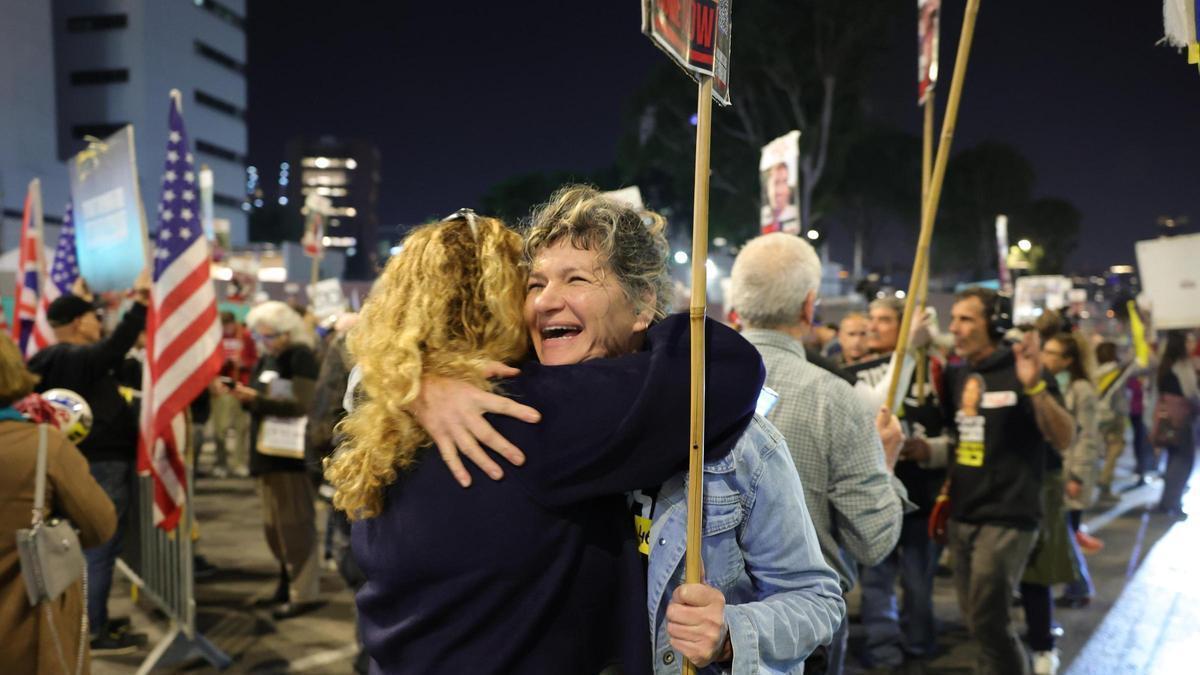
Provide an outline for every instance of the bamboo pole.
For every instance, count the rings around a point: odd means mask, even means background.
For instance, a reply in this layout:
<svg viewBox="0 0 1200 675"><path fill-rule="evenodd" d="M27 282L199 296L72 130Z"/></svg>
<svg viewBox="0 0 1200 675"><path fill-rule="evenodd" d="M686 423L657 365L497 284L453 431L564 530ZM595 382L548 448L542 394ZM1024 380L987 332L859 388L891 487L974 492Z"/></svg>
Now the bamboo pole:
<svg viewBox="0 0 1200 675"><path fill-rule="evenodd" d="M923 223L926 203L928 196L932 170L934 123L935 88L928 88L923 106L924 116L922 154L922 166L921 215ZM927 367L928 366L926 348L918 351L915 376L918 395L918 404L923 407L927 401L926 384L928 378ZM928 259L920 271L922 276L919 288L919 312L923 314L926 308L930 265Z"/></svg>
<svg viewBox="0 0 1200 675"><path fill-rule="evenodd" d="M915 258L896 350L901 360L908 346L908 337L917 300L916 296L924 269L928 262L928 250L932 236L934 220L941 194L951 147L980 0L968 0L965 12L943 124L941 140L938 146L928 192L922 208L922 222ZM892 405L898 387L901 368L897 367L893 371L888 390L887 405Z"/></svg>
<svg viewBox="0 0 1200 675"><path fill-rule="evenodd" d="M685 583L701 583L701 555L702 533L705 396L705 326L706 304L710 155L712 88L712 77L705 76L700 79L697 107L697 127L694 182L691 300L690 307L691 387L689 471L688 478L685 573ZM682 675L695 675L694 665L684 659Z"/></svg>

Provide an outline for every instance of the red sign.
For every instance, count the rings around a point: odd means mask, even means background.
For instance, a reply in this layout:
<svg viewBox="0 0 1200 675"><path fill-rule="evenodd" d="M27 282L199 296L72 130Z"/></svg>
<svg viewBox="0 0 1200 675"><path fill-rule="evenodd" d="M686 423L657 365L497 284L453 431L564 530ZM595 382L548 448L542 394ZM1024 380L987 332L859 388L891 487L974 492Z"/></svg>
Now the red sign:
<svg viewBox="0 0 1200 675"><path fill-rule="evenodd" d="M933 90L938 78L939 25L940 5L941 0L918 0L918 104L922 106Z"/></svg>
<svg viewBox="0 0 1200 675"><path fill-rule="evenodd" d="M730 8L732 0L643 0L643 32L661 49L694 78L709 76L713 78L713 97L720 105L729 105L729 56L731 32Z"/></svg>

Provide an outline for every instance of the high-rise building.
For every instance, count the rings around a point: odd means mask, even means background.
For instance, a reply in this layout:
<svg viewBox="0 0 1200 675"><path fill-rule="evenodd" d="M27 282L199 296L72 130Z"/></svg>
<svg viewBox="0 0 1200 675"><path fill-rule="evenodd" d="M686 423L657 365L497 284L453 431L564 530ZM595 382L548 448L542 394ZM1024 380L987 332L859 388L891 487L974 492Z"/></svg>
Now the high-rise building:
<svg viewBox="0 0 1200 675"><path fill-rule="evenodd" d="M229 220L231 238L235 245L246 242L247 218L243 209L247 137L245 114L247 102L245 0L53 0L49 2L6 2L0 35L6 56L0 63L0 197L5 215L4 248L14 245L25 183L34 176L42 178L46 212L52 224L69 195L65 161L86 146L85 136L104 137L127 124L134 124L139 179L148 213L153 215L163 168L167 130L168 94L172 88L182 91L184 116L197 164L209 166L214 174L214 216Z"/></svg>
<svg viewBox="0 0 1200 675"><path fill-rule="evenodd" d="M380 183L380 153L377 147L365 141L324 136L316 139L292 139L286 146L287 161L280 168L280 204L286 206L288 218L297 223L303 220L302 209L309 194L316 194L328 198L332 204L326 231L327 248L343 249L345 254L345 278L353 280L374 279L379 261L378 206ZM297 225L292 228L299 232L302 228Z"/></svg>

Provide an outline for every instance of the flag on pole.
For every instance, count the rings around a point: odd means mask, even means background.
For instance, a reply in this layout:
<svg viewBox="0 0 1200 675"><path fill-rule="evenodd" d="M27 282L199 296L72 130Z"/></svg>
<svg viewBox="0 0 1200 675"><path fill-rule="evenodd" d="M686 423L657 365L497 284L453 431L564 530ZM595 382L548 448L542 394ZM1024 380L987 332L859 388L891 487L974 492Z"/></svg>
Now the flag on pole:
<svg viewBox="0 0 1200 675"><path fill-rule="evenodd" d="M58 239L53 260L47 273L43 275L40 298L38 303L35 321L25 354L27 359L41 349L57 342L47 316L49 305L59 297L72 293L72 288L80 273L78 266L72 204L68 203L65 211L63 223Z"/></svg>
<svg viewBox="0 0 1200 675"><path fill-rule="evenodd" d="M938 77L938 63L940 23L940 0L918 0L918 105L923 105L934 88Z"/></svg>
<svg viewBox="0 0 1200 675"><path fill-rule="evenodd" d="M1197 0L1164 0L1164 40L1171 46L1181 49L1187 49L1188 64L1200 64L1200 5Z"/></svg>
<svg viewBox="0 0 1200 675"><path fill-rule="evenodd" d="M200 222L194 161L184 128L179 91L172 91L168 128L169 135L158 215L158 228L153 247L153 283L146 327L146 358L144 366L138 463L139 473L151 475L154 486L154 522L161 530L174 530L186 501L186 475L183 455L187 445L185 410L218 374L222 363L221 338L215 291L211 278L209 246Z"/></svg>
<svg viewBox="0 0 1200 675"><path fill-rule="evenodd" d="M27 347L31 340L37 315L39 289L44 267L42 242L43 236L43 217L40 184L40 180L35 178L30 182L24 204L17 273L16 302L11 334L22 353L28 356Z"/></svg>

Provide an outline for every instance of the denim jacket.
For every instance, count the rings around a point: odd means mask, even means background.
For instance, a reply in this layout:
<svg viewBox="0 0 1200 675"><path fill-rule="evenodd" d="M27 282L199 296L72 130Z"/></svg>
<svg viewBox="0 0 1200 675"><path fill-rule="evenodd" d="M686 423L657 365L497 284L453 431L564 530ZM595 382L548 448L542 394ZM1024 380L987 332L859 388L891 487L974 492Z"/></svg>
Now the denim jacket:
<svg viewBox="0 0 1200 675"><path fill-rule="evenodd" d="M807 508L796 468L781 434L763 417L756 415L728 457L704 466L703 558L707 583L723 592L726 600L725 619L733 649L733 663L712 664L701 673L738 673L802 673L804 659L819 645L828 644L846 612L837 575L824 561ZM652 634L655 673L678 674L683 656L671 649L666 627L666 611L674 589L684 581L687 474L680 474L664 483L654 510L650 539L647 602Z"/></svg>

